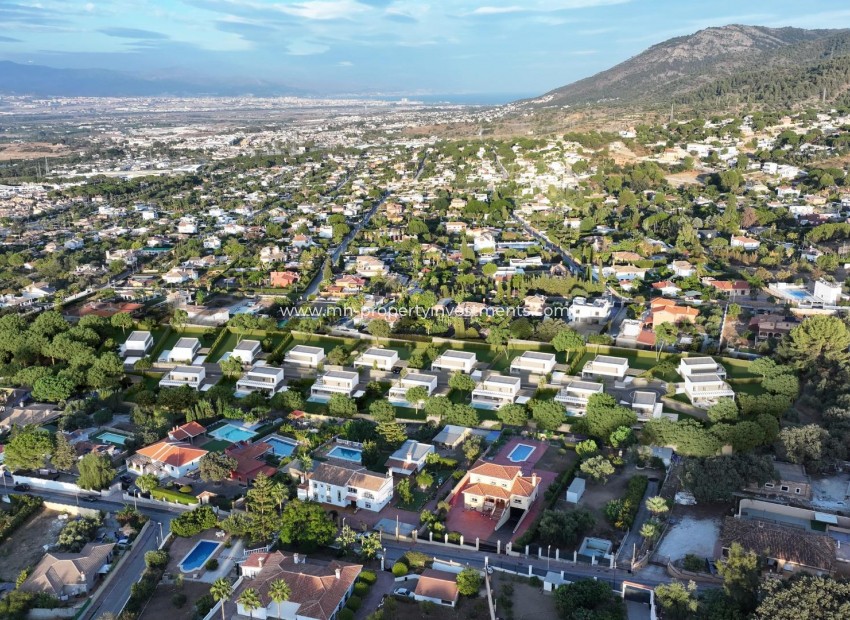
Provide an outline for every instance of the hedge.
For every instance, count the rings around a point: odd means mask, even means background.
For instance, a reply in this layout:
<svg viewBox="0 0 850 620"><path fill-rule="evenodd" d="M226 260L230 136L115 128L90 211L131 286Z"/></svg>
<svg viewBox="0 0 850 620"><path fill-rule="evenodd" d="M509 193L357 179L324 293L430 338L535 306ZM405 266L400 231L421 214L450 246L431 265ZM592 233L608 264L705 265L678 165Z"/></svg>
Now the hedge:
<svg viewBox="0 0 850 620"><path fill-rule="evenodd" d="M364 582L359 582L355 584L353 593L358 596L362 598L368 593L370 589L370 585Z"/></svg>
<svg viewBox="0 0 850 620"><path fill-rule="evenodd" d="M352 595L345 604L347 608L353 611L357 611L362 605L362 599L358 596Z"/></svg>
<svg viewBox="0 0 850 620"><path fill-rule="evenodd" d="M30 517L38 511L43 506L43 501L40 497L28 496L13 496L11 498L14 515L9 519L5 523L0 529L0 544L4 541Z"/></svg>
<svg viewBox="0 0 850 620"><path fill-rule="evenodd" d="M358 580L371 586L376 582L377 578L376 573L369 570L365 570L360 573Z"/></svg>
<svg viewBox="0 0 850 620"><path fill-rule="evenodd" d="M625 494L623 498L620 510L614 525L623 529L628 529L632 527L636 515L639 509L648 485L648 480L646 476L636 476L629 480Z"/></svg>
<svg viewBox="0 0 850 620"><path fill-rule="evenodd" d="M217 517L212 507L208 505L203 505L191 511L184 513L172 520L171 525L171 530L176 536L183 537L191 537L205 530L216 526L217 522Z"/></svg>
<svg viewBox="0 0 850 620"><path fill-rule="evenodd" d="M347 608L344 608L338 613L337 618L340 620L354 620L356 614L352 610Z"/></svg>
<svg viewBox="0 0 850 620"><path fill-rule="evenodd" d="M407 564L401 561L398 561L393 564L392 568L392 572L395 577L401 577L407 575L409 571Z"/></svg>

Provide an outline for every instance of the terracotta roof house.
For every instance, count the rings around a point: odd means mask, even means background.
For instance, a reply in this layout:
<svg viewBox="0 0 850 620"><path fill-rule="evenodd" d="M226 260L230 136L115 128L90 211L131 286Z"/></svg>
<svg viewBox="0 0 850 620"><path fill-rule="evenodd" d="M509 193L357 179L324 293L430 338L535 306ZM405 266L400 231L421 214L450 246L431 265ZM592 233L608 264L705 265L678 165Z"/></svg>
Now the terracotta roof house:
<svg viewBox="0 0 850 620"><path fill-rule="evenodd" d="M298 554L287 555L277 551L273 553L259 553L250 555L241 565L242 575L248 578L242 587L234 593L233 599L237 601L241 592L248 588L256 589L262 606L250 612L237 602L237 611L239 615L260 620L283 618L303 620L334 620L353 592L354 585L363 567L359 565L333 560L328 563L309 563L307 558ZM289 585L291 592L288 602L275 603L268 594L271 584L280 579Z"/></svg>
<svg viewBox="0 0 850 620"><path fill-rule="evenodd" d="M115 543L88 543L78 553L47 553L20 587L23 591L36 593L40 592L49 594L56 597L85 595L92 590L99 576L105 573L112 561L112 553Z"/></svg>
<svg viewBox="0 0 850 620"><path fill-rule="evenodd" d="M237 466L231 473L231 478L246 486L252 483L259 473L264 473L268 476L273 476L277 469L266 464L264 456L273 449L268 443L262 442L251 444L241 442L232 445L225 450L225 454L237 460Z"/></svg>
<svg viewBox="0 0 850 620"><path fill-rule="evenodd" d="M426 569L420 576L413 593L416 601L429 601L433 603L453 607L455 607L459 598L459 592L456 583L456 575L453 573L432 569Z"/></svg>
<svg viewBox="0 0 850 620"><path fill-rule="evenodd" d="M493 463L484 463L468 470L468 484L461 490L464 500L463 505L465 509L478 511L490 515L496 523L496 530L508 521L512 509L527 511L538 495L540 481L534 472L529 476L523 476L522 468L518 466L510 466Z"/></svg>
<svg viewBox="0 0 850 620"><path fill-rule="evenodd" d="M694 323L699 314L698 309L687 306L680 306L670 299L660 298L656 298L651 301L652 324L657 325L667 322L675 325L679 323L686 322Z"/></svg>
<svg viewBox="0 0 850 620"><path fill-rule="evenodd" d="M179 426L178 426L171 430L168 434L169 439L173 441L193 443L195 438L202 436L206 433L206 428L196 421L192 421Z"/></svg>
<svg viewBox="0 0 850 620"><path fill-rule="evenodd" d="M193 446L189 443L177 441L164 440L140 449L126 460L128 469L138 474L151 473L161 478L169 476L176 478L183 477L198 468L200 460L208 451Z"/></svg>

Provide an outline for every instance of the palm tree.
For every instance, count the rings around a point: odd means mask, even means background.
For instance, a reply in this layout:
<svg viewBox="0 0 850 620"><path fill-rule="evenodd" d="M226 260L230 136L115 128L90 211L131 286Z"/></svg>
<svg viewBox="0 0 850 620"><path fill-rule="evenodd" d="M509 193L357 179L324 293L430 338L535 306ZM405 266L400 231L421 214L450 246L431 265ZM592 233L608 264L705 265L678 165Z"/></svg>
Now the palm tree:
<svg viewBox="0 0 850 620"><path fill-rule="evenodd" d="M282 579L279 579L272 582L269 587L268 593L272 601L277 604L278 618L281 618L280 603L290 600L291 593L291 589L288 583Z"/></svg>
<svg viewBox="0 0 850 620"><path fill-rule="evenodd" d="M640 529L640 534L644 539L651 540L657 537L658 531L658 527L656 523L652 521L648 521L642 525Z"/></svg>
<svg viewBox="0 0 850 620"><path fill-rule="evenodd" d="M226 601L230 600L232 593L232 587L226 578L218 578L212 585L210 589L210 593L214 600L221 603L222 620L225 620L225 611L224 609Z"/></svg>
<svg viewBox="0 0 850 620"><path fill-rule="evenodd" d="M669 506L664 498L660 496L655 496L647 499L645 504L648 511L655 515L660 515L667 512L669 510Z"/></svg>
<svg viewBox="0 0 850 620"><path fill-rule="evenodd" d="M259 595L256 589L252 588L248 588L242 592L237 602L242 605L243 608L247 609L251 618L253 618L253 611L260 608L261 603Z"/></svg>

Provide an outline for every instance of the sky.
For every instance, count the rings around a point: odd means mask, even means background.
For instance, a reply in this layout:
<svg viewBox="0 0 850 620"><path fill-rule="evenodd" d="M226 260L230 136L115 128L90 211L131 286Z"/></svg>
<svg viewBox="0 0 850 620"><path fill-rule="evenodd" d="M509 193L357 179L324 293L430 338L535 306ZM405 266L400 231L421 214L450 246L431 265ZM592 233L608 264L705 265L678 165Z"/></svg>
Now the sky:
<svg viewBox="0 0 850 620"><path fill-rule="evenodd" d="M805 3L783 0L399 0L0 0L0 59L65 68L101 68L172 77L187 75L260 80L285 84L314 93L455 94L495 93L534 96L603 70L638 53L653 44L707 27L738 23L778 27L831 28L850 27L850 7L846 0L811 0Z"/></svg>

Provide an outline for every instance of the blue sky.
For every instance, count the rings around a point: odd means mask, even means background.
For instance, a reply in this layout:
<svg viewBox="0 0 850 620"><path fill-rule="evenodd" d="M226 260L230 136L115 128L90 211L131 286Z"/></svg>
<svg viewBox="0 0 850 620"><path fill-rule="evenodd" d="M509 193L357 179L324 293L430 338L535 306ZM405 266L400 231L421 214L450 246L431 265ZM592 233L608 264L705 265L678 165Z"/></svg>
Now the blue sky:
<svg viewBox="0 0 850 620"><path fill-rule="evenodd" d="M537 94L605 69L660 41L707 27L733 23L814 28L850 27L850 10L846 0L815 0L805 3L782 0L711 1L671 0L0 0L0 59L62 67L117 69L159 75L185 74L264 79L318 92L453 93Z"/></svg>

